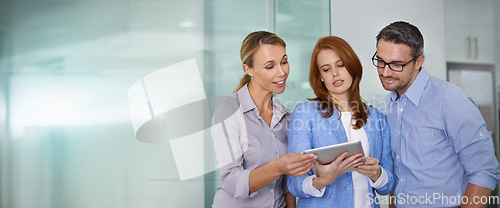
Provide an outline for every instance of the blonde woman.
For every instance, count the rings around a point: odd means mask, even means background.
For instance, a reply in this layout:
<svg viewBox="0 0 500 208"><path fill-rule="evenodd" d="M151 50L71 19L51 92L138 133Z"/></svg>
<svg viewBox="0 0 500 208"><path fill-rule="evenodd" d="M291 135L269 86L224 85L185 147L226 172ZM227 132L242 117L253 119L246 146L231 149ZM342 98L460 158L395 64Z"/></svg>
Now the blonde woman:
<svg viewBox="0 0 500 208"><path fill-rule="evenodd" d="M310 171L316 158L314 154L288 153L287 147L288 143L287 137L290 112L278 101L274 95L284 92L289 71L288 59L285 42L275 34L263 31L250 33L243 41L240 54L245 74L233 95L226 100L218 107L213 116L212 138L214 142L216 157L219 169L219 186L216 192L213 207L295 207L295 197L289 193L286 184L286 175L297 176L305 174Z"/></svg>

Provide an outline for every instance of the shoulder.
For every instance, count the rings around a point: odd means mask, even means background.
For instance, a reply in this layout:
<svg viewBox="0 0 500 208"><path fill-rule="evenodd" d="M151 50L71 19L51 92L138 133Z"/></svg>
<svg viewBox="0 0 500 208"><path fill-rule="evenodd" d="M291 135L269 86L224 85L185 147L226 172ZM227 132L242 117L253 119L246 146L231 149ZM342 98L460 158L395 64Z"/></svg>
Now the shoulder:
<svg viewBox="0 0 500 208"><path fill-rule="evenodd" d="M378 121L380 122L381 120L384 121L386 120L386 116L378 109L370 105L367 105L368 110L369 114L368 117L368 121Z"/></svg>
<svg viewBox="0 0 500 208"><path fill-rule="evenodd" d="M475 104L465 91L464 91L459 87L454 84L451 83L431 76L430 81L430 86L429 90L433 97L441 97L440 101L444 104L449 104L465 102L471 102Z"/></svg>
<svg viewBox="0 0 500 208"><path fill-rule="evenodd" d="M449 82L441 80L436 78L432 78L432 82L425 101L428 107L433 109L440 114L441 118L448 122L458 122L461 120L465 120L482 119L481 114L474 100L464 91L459 87Z"/></svg>
<svg viewBox="0 0 500 208"><path fill-rule="evenodd" d="M459 95L466 95L464 91L462 89L455 85L447 81L442 80L435 77L430 77L429 84L429 90L436 94L440 95L444 95L443 96L448 94L451 93Z"/></svg>
<svg viewBox="0 0 500 208"><path fill-rule="evenodd" d="M308 102L299 103L295 108L293 112L293 114L307 113L316 112L318 111L317 107L320 102L321 101L306 101Z"/></svg>
<svg viewBox="0 0 500 208"><path fill-rule="evenodd" d="M214 112L212 119L212 123L214 124L219 123L223 121L232 116L236 112L240 109L240 104L236 93L227 98L218 106Z"/></svg>
<svg viewBox="0 0 500 208"><path fill-rule="evenodd" d="M371 105L367 105L369 104L366 105L369 113L369 116L375 116L377 117L384 116L384 115L380 110L376 108Z"/></svg>

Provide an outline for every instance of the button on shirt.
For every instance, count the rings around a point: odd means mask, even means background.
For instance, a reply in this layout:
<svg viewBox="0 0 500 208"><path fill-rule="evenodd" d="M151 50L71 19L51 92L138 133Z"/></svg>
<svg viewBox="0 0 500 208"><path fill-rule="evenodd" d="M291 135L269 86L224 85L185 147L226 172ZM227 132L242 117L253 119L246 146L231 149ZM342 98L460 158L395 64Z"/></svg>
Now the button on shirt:
<svg viewBox="0 0 500 208"><path fill-rule="evenodd" d="M284 194L289 192L286 186L286 176L281 176L269 184L255 192L249 193L249 175L251 171L287 153L287 136L290 113L283 105L282 106L274 95L272 99L273 107L273 114L270 127L260 116L260 112L256 107L249 93L247 86L246 84L236 93L223 102L217 109L213 116L211 132L216 156L217 165L219 169L219 186L216 192L213 207L285 207Z"/></svg>
<svg viewBox="0 0 500 208"><path fill-rule="evenodd" d="M288 135L289 147L289 152L299 153L305 150L347 142L349 139L339 113L335 106L332 116L326 118L321 115L326 110L318 110L318 104L322 101L310 101L304 103L298 104L291 117ZM351 172L347 172L338 176L333 183L329 184L321 190L315 189L311 182L314 176L313 170L307 174L295 177L288 176L287 181L289 190L294 196L299 197L297 207L334 207L351 208L357 206L355 192L357 188L353 180ZM365 124L359 133L365 133L368 140L369 156L379 160L379 164L384 172L376 183L372 184L367 179L365 184L371 186L368 193L363 195L365 201L367 197L370 202L375 202L376 193L384 195L389 194L394 187L393 162L391 155L389 131L385 116L378 110L368 105L369 116ZM372 203L371 207L377 208L380 204ZM387 178L386 182L383 182L383 178ZM377 187L379 182L381 187Z"/></svg>
<svg viewBox="0 0 500 208"><path fill-rule="evenodd" d="M379 178L376 182L372 182L367 176L362 175L355 171L351 172L353 192L353 197L354 201L353 206L355 208L362 208L371 207L370 200L374 200L366 196L371 192L371 188L380 189L388 183L388 175L386 171L381 166L381 174ZM361 141L364 155L369 156L370 152L368 137L363 127L359 129L354 129L352 123L352 114L349 112L341 112L341 119L343 127L349 142L354 141ZM309 195L316 197L322 197L325 191L326 186L319 190L314 187L312 181L317 175L311 175L304 179L302 187L304 192ZM349 190L352 188L348 186L345 190Z"/></svg>
<svg viewBox="0 0 500 208"><path fill-rule="evenodd" d="M445 200L445 197L455 197L463 195L469 182L493 190L500 180L498 169L498 162L495 156L491 137L486 128L486 124L474 102L458 87L449 83L429 76L423 68L407 91L399 98L394 90L387 98L387 105L385 109L381 109L387 116L387 121L390 127L392 154L394 161L394 173L397 178L394 192L399 203L398 207L444 207L458 206L460 201ZM427 198L439 193L441 199L437 198Z"/></svg>

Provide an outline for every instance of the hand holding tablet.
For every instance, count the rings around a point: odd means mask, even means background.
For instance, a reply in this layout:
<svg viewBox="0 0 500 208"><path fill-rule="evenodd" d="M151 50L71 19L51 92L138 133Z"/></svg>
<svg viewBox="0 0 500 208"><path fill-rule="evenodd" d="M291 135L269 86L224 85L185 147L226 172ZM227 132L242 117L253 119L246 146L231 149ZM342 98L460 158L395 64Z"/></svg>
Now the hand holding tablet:
<svg viewBox="0 0 500 208"><path fill-rule="evenodd" d="M318 157L317 159L320 164L325 165L332 163L335 159L343 153L348 152L345 158L347 158L360 152L363 157L364 155L363 149L360 141L356 141L352 142L349 142L332 145L313 149L305 150L304 153L315 153ZM319 173L316 167L313 165L313 170L315 174L319 177ZM354 167L353 167L344 172L349 172L354 171Z"/></svg>
<svg viewBox="0 0 500 208"><path fill-rule="evenodd" d="M328 185L332 183L341 175L349 169L355 167L360 167L364 163L365 157L360 153L355 153L354 155L347 157L348 152L344 152L338 156L334 161L329 164L323 165L316 161L313 166L316 167L315 173L318 177L313 178L312 182L314 187L319 190Z"/></svg>

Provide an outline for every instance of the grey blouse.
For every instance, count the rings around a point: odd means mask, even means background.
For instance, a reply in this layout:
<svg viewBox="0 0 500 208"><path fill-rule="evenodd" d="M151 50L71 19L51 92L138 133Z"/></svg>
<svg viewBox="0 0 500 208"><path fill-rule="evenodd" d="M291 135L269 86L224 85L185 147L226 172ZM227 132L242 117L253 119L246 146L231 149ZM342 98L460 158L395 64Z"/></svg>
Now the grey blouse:
<svg viewBox="0 0 500 208"><path fill-rule="evenodd" d="M227 99L218 107L213 116L211 132L215 151L217 164L219 172L219 186L216 192L213 207L285 207L284 194L288 192L285 175L281 176L266 186L255 192L249 194L249 173L254 169L264 165L270 161L287 153L287 136L289 120L291 115L287 108L280 104L274 94L272 98L273 106L273 114L270 127L259 115L259 111L256 107L249 93L247 85L245 85L237 92Z"/></svg>

